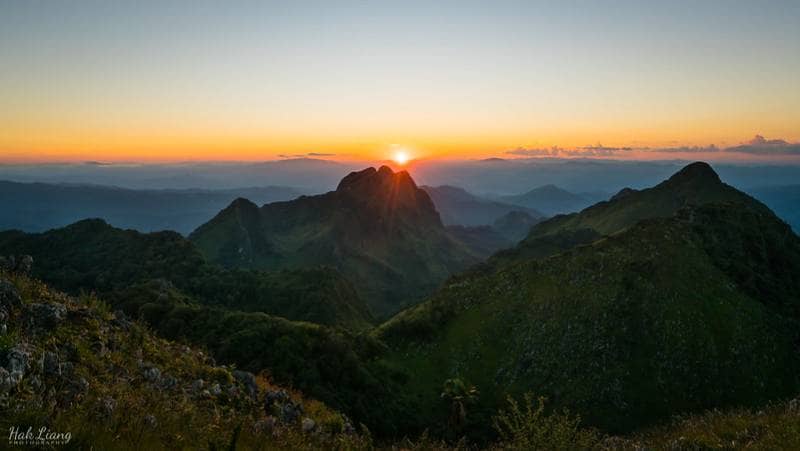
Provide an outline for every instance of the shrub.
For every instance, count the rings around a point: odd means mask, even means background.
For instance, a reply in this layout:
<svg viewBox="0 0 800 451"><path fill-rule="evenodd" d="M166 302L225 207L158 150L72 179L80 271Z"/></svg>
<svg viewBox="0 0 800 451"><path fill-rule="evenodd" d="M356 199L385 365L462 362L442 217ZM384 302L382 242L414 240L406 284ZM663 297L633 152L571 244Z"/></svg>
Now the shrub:
<svg viewBox="0 0 800 451"><path fill-rule="evenodd" d="M509 409L500 411L493 419L494 426L500 437L499 449L528 450L536 450L540 449L569 451L590 449L597 445L601 438L595 430L580 428L580 416L572 416L566 409L560 412L547 413L545 408L546 398L542 397L535 398L528 392L524 397L523 407L514 398L508 397Z"/></svg>

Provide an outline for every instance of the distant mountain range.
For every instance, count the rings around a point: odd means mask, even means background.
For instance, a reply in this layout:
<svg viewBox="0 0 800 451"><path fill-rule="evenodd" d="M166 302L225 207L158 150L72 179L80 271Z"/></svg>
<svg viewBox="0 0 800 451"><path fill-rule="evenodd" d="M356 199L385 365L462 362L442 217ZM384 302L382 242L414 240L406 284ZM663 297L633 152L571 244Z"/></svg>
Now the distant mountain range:
<svg viewBox="0 0 800 451"><path fill-rule="evenodd" d="M577 195L551 184L538 187L520 195L504 196L500 197L501 200L510 204L522 206L539 211L548 216L559 214L576 212L592 204L592 200Z"/></svg>
<svg viewBox="0 0 800 451"><path fill-rule="evenodd" d="M573 215L559 216L535 225L527 238L514 249L499 254L489 263L452 279L426 301L397 315L379 328L379 336L388 343L387 364L408 369L411 376L402 390L415 403L420 427L443 421L436 394L441 380L457 377L483 391L468 429L478 434L487 419L481 415L501 405L504 395L532 391L580 414L588 423L614 432L639 428L680 412L732 405L756 404L796 394L800 386L800 326L800 238L762 203L723 183L709 165L695 162L651 189L629 190Z"/></svg>
<svg viewBox="0 0 800 451"><path fill-rule="evenodd" d="M322 195L301 197L293 201L272 203L259 207L246 199L238 199L189 236L209 260L230 268L252 268L269 269L300 268L312 265L328 265L336 268L358 287L361 294L377 315L388 315L429 293L448 277L480 260L469 248L448 234L428 194L418 187L406 171L394 172L384 165L379 169L370 168L350 174L341 180L336 190Z"/></svg>
<svg viewBox="0 0 800 451"><path fill-rule="evenodd" d="M800 232L800 185L787 185L783 186L770 186L756 187L746 191L766 204L773 210L783 219L791 225L796 233Z"/></svg>
<svg viewBox="0 0 800 451"><path fill-rule="evenodd" d="M545 215L533 208L510 202L506 203L482 198L472 194L461 188L446 185L437 187L427 186L419 187L426 191L431 198L445 225L478 226L491 225L499 218L513 211L523 212L535 219L542 219Z"/></svg>
<svg viewBox="0 0 800 451"><path fill-rule="evenodd" d="M293 188L277 186L216 190L186 189L178 190L134 190L106 186L34 183L23 183L0 181L0 229L18 229L31 232L38 232L67 225L79 220L89 218L101 218L117 227L134 229L145 232L164 230L173 230L183 234L187 234L212 217L234 199L244 197L263 203L296 198L303 193Z"/></svg>

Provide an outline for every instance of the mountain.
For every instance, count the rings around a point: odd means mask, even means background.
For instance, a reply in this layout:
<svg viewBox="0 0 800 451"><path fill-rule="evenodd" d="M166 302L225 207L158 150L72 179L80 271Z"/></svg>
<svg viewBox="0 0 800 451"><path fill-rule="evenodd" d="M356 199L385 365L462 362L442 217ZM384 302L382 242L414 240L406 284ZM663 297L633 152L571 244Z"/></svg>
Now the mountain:
<svg viewBox="0 0 800 451"><path fill-rule="evenodd" d="M448 235L428 194L418 187L406 171L396 172L383 165L379 170L371 168L351 173L341 180L336 190L318 196L304 196L292 201L271 203L260 207L244 199L238 199L191 234L190 238L211 261L233 268L285 269L321 265L334 266L355 285L374 312L379 315L389 314L429 293L450 275L477 261L476 257L462 244Z"/></svg>
<svg viewBox="0 0 800 451"><path fill-rule="evenodd" d="M3 333L0 339L0 395L4 399L0 411L0 425L10 432L6 443L8 448L22 446L46 449L64 447L68 449L277 449L366 449L368 440L355 432L350 419L318 401L304 397L301 393L278 385L266 377L215 363L204 351L154 336L148 327L130 319L121 310L111 314L106 303L90 295L68 296L24 275L0 270L0 305Z"/></svg>
<svg viewBox="0 0 800 451"><path fill-rule="evenodd" d="M480 226L493 224L495 220L513 211L521 211L533 218L541 219L544 215L537 210L512 204L483 199L472 194L461 188L446 185L437 187L427 186L420 186L431 198L445 225Z"/></svg>
<svg viewBox="0 0 800 451"><path fill-rule="evenodd" d="M560 188L552 184L548 184L533 189L523 194L508 196L503 196L499 199L510 204L517 205L540 211L546 215L550 216L578 211L590 205L590 201L580 196Z"/></svg>
<svg viewBox="0 0 800 451"><path fill-rule="evenodd" d="M527 236L532 226L542 221L531 216L523 211L512 211L495 220L492 227L500 234L515 244Z"/></svg>
<svg viewBox="0 0 800 451"><path fill-rule="evenodd" d="M115 292L131 285L159 279L168 281L187 295L205 304L245 311L262 312L291 319L359 330L368 327L372 320L370 311L353 286L333 268L315 267L274 272L223 269L208 263L192 243L174 232L160 232L147 234L115 228L100 220L82 220L67 227L38 234L28 234L18 231L0 232L0 254L30 254L37 262L33 274L61 290L76 294L83 290L97 292L110 297Z"/></svg>
<svg viewBox="0 0 800 451"><path fill-rule="evenodd" d="M0 409L0 426L24 436L30 422L46 426L53 441L40 447L171 450L176 449L267 449L306 450L323 449L378 450L367 433L357 432L351 419L307 395L279 384L264 373L252 373L227 365L219 365L203 350L154 336L150 328L118 310L111 314L108 304L93 296L70 297L22 274L0 269L0 307L5 314L1 324L9 334L3 334L0 349L0 390L5 402ZM524 449L535 443L558 449L661 449L678 442L687 447L710 449L717 446L724 435L728 441L749 449L796 449L800 439L796 426L800 417L796 399L756 411L740 409L684 417L668 426L627 437L602 437L594 431L577 427L573 417L557 413L528 417L519 414L512 417L522 428L495 444L485 444L493 449ZM451 446L425 437L415 440L383 441L385 448L462 450L464 446ZM377 410L378 416L390 414L388 410ZM273 344L265 340L263 348Z"/></svg>
<svg viewBox="0 0 800 451"><path fill-rule="evenodd" d="M377 336L388 343L387 365L408 369L410 377L401 389L416 406L419 428L445 421L437 394L443 381L454 377L476 386L480 394L466 430L478 436L487 432L483 424L507 393L518 396L528 391L549 397L556 408L567 407L591 425L612 432L633 430L681 413L728 406L757 405L797 394L800 382L800 238L761 203L723 183L707 164L693 163L655 187L639 191L631 190L573 215L559 216L534 226L523 248L501 265L492 265L455 277L424 302L397 315L378 329ZM578 247L562 237L580 238Z"/></svg>
<svg viewBox="0 0 800 451"><path fill-rule="evenodd" d="M468 248L474 254L484 259L489 257L499 250L513 247L516 242L491 226L471 226L471 227L456 225L452 225L447 227L448 234Z"/></svg>
<svg viewBox="0 0 800 451"><path fill-rule="evenodd" d="M185 235L212 217L222 208L238 197L246 197L258 202L270 202L295 198L303 194L294 188L275 186L214 190L189 189L175 190L140 190L126 189L109 186L30 183L0 181L0 230L18 229L30 232L40 232L53 228L62 227L84 218L101 218L117 227L134 229L144 232L163 230L174 230Z"/></svg>
<svg viewBox="0 0 800 451"><path fill-rule="evenodd" d="M643 219L672 216L681 208L692 205L699 205L716 202L728 202L741 203L765 213L769 212L768 208L748 195L722 182L714 170L707 163L697 162L686 166L666 180L654 187L639 191L629 188L622 189L608 201L600 202L577 213L557 216L542 222L533 227L529 235L513 249L499 253L493 258L495 262L509 259L529 257L542 257L622 231Z"/></svg>

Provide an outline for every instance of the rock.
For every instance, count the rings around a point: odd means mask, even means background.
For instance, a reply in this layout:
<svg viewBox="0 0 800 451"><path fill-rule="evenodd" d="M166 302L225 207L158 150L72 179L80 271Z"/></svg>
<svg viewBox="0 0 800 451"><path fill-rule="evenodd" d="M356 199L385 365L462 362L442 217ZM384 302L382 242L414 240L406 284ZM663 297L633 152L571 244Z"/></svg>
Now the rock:
<svg viewBox="0 0 800 451"><path fill-rule="evenodd" d="M25 275L30 274L34 260L31 255L22 255L17 263L15 270L20 273Z"/></svg>
<svg viewBox="0 0 800 451"><path fill-rule="evenodd" d="M44 374L50 376L56 375L61 375L61 367L59 363L58 356L54 352L46 351L43 356L41 366Z"/></svg>
<svg viewBox="0 0 800 451"><path fill-rule="evenodd" d="M7 256L0 256L0 270L4 270L10 272L14 270L16 266L16 261L13 255Z"/></svg>
<svg viewBox="0 0 800 451"><path fill-rule="evenodd" d="M157 427L157 421L155 416L151 414L149 414L144 417L144 422L148 427L153 428Z"/></svg>
<svg viewBox="0 0 800 451"><path fill-rule="evenodd" d="M4 279L0 279L0 306L4 307L8 311L12 310L13 308L18 307L22 304L21 298L14 285Z"/></svg>
<svg viewBox="0 0 800 451"><path fill-rule="evenodd" d="M10 272L18 272L26 275L30 273L34 260L30 255L23 255L16 257L12 255L5 257L0 255L0 270L4 270Z"/></svg>
<svg viewBox="0 0 800 451"><path fill-rule="evenodd" d="M74 368L74 366L72 362L64 362L60 364L61 372L62 376L68 377L68 376L72 375Z"/></svg>
<svg viewBox="0 0 800 451"><path fill-rule="evenodd" d="M192 389L194 392L198 392L202 390L205 384L204 380L202 379L198 379L192 383Z"/></svg>
<svg viewBox="0 0 800 451"><path fill-rule="evenodd" d="M50 330L55 329L63 320L66 315L67 311L65 306L61 304L50 304L38 303L36 304L30 304L29 309L30 320L34 327Z"/></svg>
<svg viewBox="0 0 800 451"><path fill-rule="evenodd" d="M121 328L127 330L132 324L132 323L125 313L121 310L116 310L114 313L114 317L112 323Z"/></svg>
<svg viewBox="0 0 800 451"><path fill-rule="evenodd" d="M258 393L258 387L255 376L254 374L246 371L234 370L233 373L234 378L244 386L248 394L252 397L256 397Z"/></svg>
<svg viewBox="0 0 800 451"><path fill-rule="evenodd" d="M272 416L268 416L254 423L253 427L255 434L261 434L268 433L272 432L277 424L277 419Z"/></svg>
<svg viewBox="0 0 800 451"><path fill-rule="evenodd" d="M287 424L295 423L303 413L303 409L301 405L293 402L289 401L281 406L280 411L281 421Z"/></svg>
<svg viewBox="0 0 800 451"><path fill-rule="evenodd" d="M159 369L155 367L149 367L144 370L144 376L147 381L154 383L159 383L161 380L161 373Z"/></svg>
<svg viewBox="0 0 800 451"><path fill-rule="evenodd" d="M355 428L349 418L345 417L345 419L344 424L342 429L345 434L347 434L351 435L356 433L356 432Z"/></svg>
<svg viewBox="0 0 800 451"><path fill-rule="evenodd" d="M306 417L304 417L301 423L302 431L306 433L312 432L315 429L316 425L315 421L313 419Z"/></svg>
<svg viewBox="0 0 800 451"><path fill-rule="evenodd" d="M11 373L4 368L0 366L0 395L4 395L14 388L19 383L12 377Z"/></svg>
<svg viewBox="0 0 800 451"><path fill-rule="evenodd" d="M290 400L288 393L284 390L268 390L265 395L265 405L271 406L274 404L281 404L285 402Z"/></svg>
<svg viewBox="0 0 800 451"><path fill-rule="evenodd" d="M76 362L76 363L80 361L80 354L78 349L76 345L72 343L66 343L61 349L64 351L65 360L72 362Z"/></svg>
<svg viewBox="0 0 800 451"><path fill-rule="evenodd" d="M30 384L34 391L38 391L42 386L41 380L40 380L38 376L35 375L30 378Z"/></svg>
<svg viewBox="0 0 800 451"><path fill-rule="evenodd" d="M161 379L161 387L168 390L171 389L176 386L178 382L176 378L168 374L164 374Z"/></svg>
<svg viewBox="0 0 800 451"><path fill-rule="evenodd" d="M107 354L107 350L105 344L100 340L96 340L91 343L90 348L95 354L101 357L103 357Z"/></svg>
<svg viewBox="0 0 800 451"><path fill-rule="evenodd" d="M222 394L222 390L220 384L216 383L211 387L210 392L213 396L218 396Z"/></svg>
<svg viewBox="0 0 800 451"><path fill-rule="evenodd" d="M21 375L27 371L29 363L30 354L20 346L16 346L7 351L6 357L6 368L11 374L18 373Z"/></svg>
<svg viewBox="0 0 800 451"><path fill-rule="evenodd" d="M110 418L113 414L115 410L116 406L116 401L110 397L102 399L100 409L102 413L106 418Z"/></svg>

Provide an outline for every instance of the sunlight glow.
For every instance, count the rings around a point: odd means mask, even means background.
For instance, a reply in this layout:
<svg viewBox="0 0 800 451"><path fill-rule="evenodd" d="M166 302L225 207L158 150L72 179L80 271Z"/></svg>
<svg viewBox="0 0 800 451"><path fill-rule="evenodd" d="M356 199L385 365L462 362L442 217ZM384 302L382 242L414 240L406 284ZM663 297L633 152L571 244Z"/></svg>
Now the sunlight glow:
<svg viewBox="0 0 800 451"><path fill-rule="evenodd" d="M406 164L409 160L410 159L408 153L402 150L401 150L394 152L393 160L397 163L401 165L402 165Z"/></svg>

